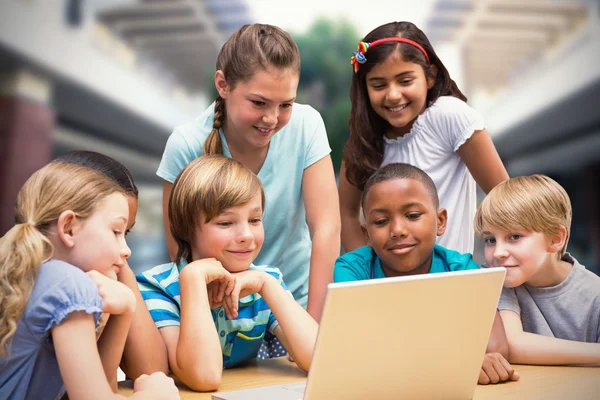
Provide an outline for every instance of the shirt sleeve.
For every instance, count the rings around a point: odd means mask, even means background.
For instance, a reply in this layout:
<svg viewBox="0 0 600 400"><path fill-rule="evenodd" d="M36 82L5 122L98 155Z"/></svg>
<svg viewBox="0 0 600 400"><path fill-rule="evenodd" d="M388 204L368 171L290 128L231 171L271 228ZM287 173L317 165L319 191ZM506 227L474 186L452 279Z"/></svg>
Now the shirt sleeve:
<svg viewBox="0 0 600 400"><path fill-rule="evenodd" d="M320 114L317 110L310 108L310 122L307 127L310 131L305 155L304 168L305 169L328 155L331 151L324 122Z"/></svg>
<svg viewBox="0 0 600 400"><path fill-rule="evenodd" d="M444 141L446 146L455 153L473 134L476 131L485 129L485 124L483 118L480 113L458 98L445 96L439 98L433 106L435 108L432 119L432 123L434 131L444 133L440 136Z"/></svg>
<svg viewBox="0 0 600 400"><path fill-rule="evenodd" d="M293 295L285 283L282 278L282 274L279 269L273 267L273 271L269 270L266 271L268 274L273 276L279 281L280 285L286 292L289 296L293 298ZM274 331L279 324L274 314L271 311L267 325L267 330L274 335Z"/></svg>
<svg viewBox="0 0 600 400"><path fill-rule="evenodd" d="M520 308L516 294L515 288L509 288L503 287L502 290L498 306L498 311L508 310L512 311L516 313L520 316Z"/></svg>
<svg viewBox="0 0 600 400"><path fill-rule="evenodd" d="M179 128L175 128L175 129L168 139L157 173L158 176L167 181L173 183L176 179L178 175L184 167L196 158L196 154L186 140L182 132Z"/></svg>
<svg viewBox="0 0 600 400"><path fill-rule="evenodd" d="M143 299L157 328L169 326L180 326L180 309L178 303L170 296L155 282L147 277L143 274L138 274L136 278Z"/></svg>
<svg viewBox="0 0 600 400"><path fill-rule="evenodd" d="M350 282L370 279L370 264L361 258L353 257L353 253L348 253L343 256L338 257L334 266L334 283L343 282Z"/></svg>
<svg viewBox="0 0 600 400"><path fill-rule="evenodd" d="M94 281L90 278L82 271L73 266L68 266L72 271L67 275L63 275L46 290L36 301L36 307L29 311L27 318L33 326L35 330L44 334L54 326L62 323L71 313L81 311L93 315L96 327L97 329L102 311L102 300L98 292L97 286Z"/></svg>

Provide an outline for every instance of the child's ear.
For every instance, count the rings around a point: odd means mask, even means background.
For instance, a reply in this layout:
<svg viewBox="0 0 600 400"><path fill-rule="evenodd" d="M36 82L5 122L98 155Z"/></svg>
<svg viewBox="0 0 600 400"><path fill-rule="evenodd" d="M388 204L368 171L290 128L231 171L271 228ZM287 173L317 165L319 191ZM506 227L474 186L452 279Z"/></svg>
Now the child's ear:
<svg viewBox="0 0 600 400"><path fill-rule="evenodd" d="M548 252L552 253L556 253L560 251L563 247L567 238L567 231L564 226L560 226L558 233L553 235L548 235L549 241Z"/></svg>
<svg viewBox="0 0 600 400"><path fill-rule="evenodd" d="M222 70L217 70L215 74L214 79L215 87L219 94L221 98L225 99L227 98L228 90L229 88L223 72Z"/></svg>
<svg viewBox="0 0 600 400"><path fill-rule="evenodd" d="M431 73L427 75L427 84L428 90L432 88L436 82L437 76L438 71L437 66L432 64L429 68Z"/></svg>
<svg viewBox="0 0 600 400"><path fill-rule="evenodd" d="M447 224L447 213L446 209L442 208L437 211L437 236L441 236L445 232Z"/></svg>
<svg viewBox="0 0 600 400"><path fill-rule="evenodd" d="M368 246L372 248L372 244L365 224L360 224L361 230L366 241Z"/></svg>
<svg viewBox="0 0 600 400"><path fill-rule="evenodd" d="M74 236L75 226L78 223L77 218L74 212L70 210L62 212L59 217L57 223L57 230L58 236L61 242L68 248L72 248L75 244L74 240Z"/></svg>

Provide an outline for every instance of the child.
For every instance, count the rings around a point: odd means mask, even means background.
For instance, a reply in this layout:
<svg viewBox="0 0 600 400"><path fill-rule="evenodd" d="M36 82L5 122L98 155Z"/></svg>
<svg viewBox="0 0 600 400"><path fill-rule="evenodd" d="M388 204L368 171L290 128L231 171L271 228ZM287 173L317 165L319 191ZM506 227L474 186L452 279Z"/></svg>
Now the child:
<svg viewBox="0 0 600 400"><path fill-rule="evenodd" d="M124 235L128 219L128 205L123 191L117 184L100 173L81 166L53 161L32 175L18 193L15 210L17 224L0 239L0 393L12 399L37 398L61 398L66 389L70 399L116 398L116 372L136 305L134 296L130 289L116 280L117 274L130 254ZM137 380L135 398L179 398L172 380L160 372L149 377L145 376ZM96 344L96 330L101 312L110 313L112 321Z"/></svg>
<svg viewBox="0 0 600 400"><path fill-rule="evenodd" d="M294 298L318 321L320 317L327 285L332 280L332 268L340 248L340 217L335 178L324 123L318 112L309 106L294 103L300 74L300 54L297 46L289 34L274 25L253 24L244 26L234 33L223 46L217 58L215 84L218 94L216 101L196 120L176 128L168 140L157 174L165 180L163 194L163 213L169 251L173 260L178 249L169 230L168 201L174 180L185 165L203 154L221 154L239 161L256 174L262 182L268 202L264 213L265 245L255 261L259 264L280 266Z"/></svg>
<svg viewBox="0 0 600 400"><path fill-rule="evenodd" d="M447 211L439 206L436 188L432 180L425 172L411 165L399 163L392 163L378 170L365 184L362 196L362 206L365 222L361 227L368 245L339 257L334 267L334 282L343 282L382 278L398 276L478 269L470 254L462 254L435 244L436 238L445 232L447 220ZM507 352L506 340L499 316L496 315L479 379L480 384L495 383L509 379L516 380L520 377L508 363L504 357Z"/></svg>
<svg viewBox="0 0 600 400"><path fill-rule="evenodd" d="M144 374L160 371L168 374L168 363L165 345L146 307L138 306L136 310L128 333L122 360L120 365L127 376L134 379ZM126 237L135 224L138 205L138 190L134 182L133 177L127 168L119 162L108 156L93 151L74 151L54 159L58 161L81 165L100 172L114 181L122 188L126 195L129 208L128 222L125 233ZM117 276L119 282L123 283L132 290L136 297L136 304L144 304L143 300L136 281L135 276L126 259Z"/></svg>
<svg viewBox="0 0 600 400"><path fill-rule="evenodd" d="M410 22L393 22L381 26L369 33L359 44L359 49L351 59L354 69L351 87L350 137L344 149L339 188L342 225L342 245L348 252L365 244L359 221L361 192L369 176L382 166L395 162L407 163L422 168L433 180L439 194L441 206L449 211L446 233L437 240L438 244L461 253L472 253L474 240L473 218L476 210L476 182L486 193L498 183L509 178L486 130L482 117L465 103L466 99L452 79L423 32Z"/></svg>
<svg viewBox="0 0 600 400"><path fill-rule="evenodd" d="M262 221L265 198L260 180L242 164L229 158L217 155L201 156L186 166L176 180L170 197L168 210L172 234L178 245L177 262L160 265L139 275L138 280L146 304L167 346L170 368L180 380L194 390L201 391L216 390L220 384L222 369L238 365L256 358L267 330L273 333L290 353L299 367L305 371L309 369L317 333L317 323L292 297L282 280L282 274L277 268L269 266L256 266L252 264L262 247L264 236Z"/></svg>
<svg viewBox="0 0 600 400"><path fill-rule="evenodd" d="M556 365L575 364L600 364L600 278L580 264L566 252L569 237L572 212L568 195L558 183L544 175L534 175L514 178L499 185L490 192L477 210L475 225L477 232L484 237L486 263L491 266L501 266L508 269L499 305L500 314L505 327L509 348L509 361L521 364Z"/></svg>

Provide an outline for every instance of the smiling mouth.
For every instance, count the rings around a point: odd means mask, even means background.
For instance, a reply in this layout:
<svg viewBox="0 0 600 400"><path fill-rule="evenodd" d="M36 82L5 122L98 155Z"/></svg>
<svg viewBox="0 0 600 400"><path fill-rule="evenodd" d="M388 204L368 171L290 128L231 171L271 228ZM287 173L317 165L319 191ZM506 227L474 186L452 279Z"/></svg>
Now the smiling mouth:
<svg viewBox="0 0 600 400"><path fill-rule="evenodd" d="M417 244L415 243L413 244L401 244L392 246L387 249L394 254L405 254L411 251L415 248Z"/></svg>
<svg viewBox="0 0 600 400"><path fill-rule="evenodd" d="M228 251L231 253L235 255L242 256L246 256L252 254L253 250L248 250L244 251Z"/></svg>
<svg viewBox="0 0 600 400"><path fill-rule="evenodd" d="M406 108L409 104L410 103L405 103L407 104L397 106L395 107L384 107L388 110L392 112L398 112Z"/></svg>
<svg viewBox="0 0 600 400"><path fill-rule="evenodd" d="M267 134L271 133L274 129L272 128L266 128L256 127L255 125L255 129L257 129L260 133Z"/></svg>

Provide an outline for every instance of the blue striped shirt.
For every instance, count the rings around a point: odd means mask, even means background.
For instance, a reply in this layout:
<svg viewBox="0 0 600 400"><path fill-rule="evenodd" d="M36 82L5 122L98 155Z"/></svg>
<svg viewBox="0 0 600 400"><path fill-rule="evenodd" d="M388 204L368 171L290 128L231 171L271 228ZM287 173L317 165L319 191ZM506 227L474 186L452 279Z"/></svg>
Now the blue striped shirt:
<svg viewBox="0 0 600 400"><path fill-rule="evenodd" d="M210 310L219 336L223 357L223 368L229 368L250 361L256 357L260 348L266 331L273 333L278 323L266 302L258 293L253 293L239 300L238 316L232 320L228 319L222 306ZM180 313L181 307L179 277L180 271L188 264L182 261L179 267L174 263L163 264L137 275L137 281L144 301L157 327L180 326ZM251 264L249 269L262 271L276 278L284 289L291 295L282 278L282 274L278 268L267 266L255 266Z"/></svg>

